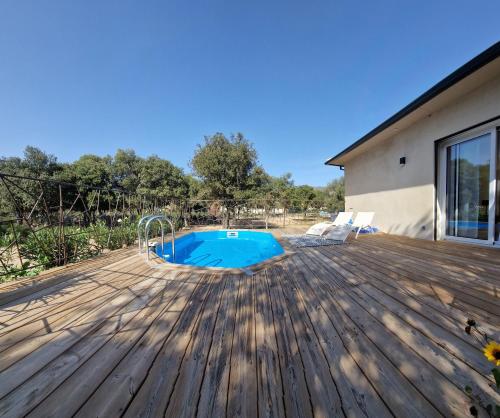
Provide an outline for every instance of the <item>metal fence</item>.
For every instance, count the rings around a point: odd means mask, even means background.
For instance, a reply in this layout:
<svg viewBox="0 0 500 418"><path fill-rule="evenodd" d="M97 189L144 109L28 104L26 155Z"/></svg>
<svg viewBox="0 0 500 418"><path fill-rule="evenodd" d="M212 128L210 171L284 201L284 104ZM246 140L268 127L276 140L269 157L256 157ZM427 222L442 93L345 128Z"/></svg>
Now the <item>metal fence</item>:
<svg viewBox="0 0 500 418"><path fill-rule="evenodd" d="M229 228L276 228L298 223L310 223L322 216L329 216L312 205L297 201L280 202L268 199L212 200L162 198L128 193L122 190L98 188L45 179L0 173L0 282L14 278L37 274L41 270L89 258L104 252L130 245L135 242L137 221L146 214L161 213L168 215L174 222L177 229L203 225L219 225Z"/></svg>

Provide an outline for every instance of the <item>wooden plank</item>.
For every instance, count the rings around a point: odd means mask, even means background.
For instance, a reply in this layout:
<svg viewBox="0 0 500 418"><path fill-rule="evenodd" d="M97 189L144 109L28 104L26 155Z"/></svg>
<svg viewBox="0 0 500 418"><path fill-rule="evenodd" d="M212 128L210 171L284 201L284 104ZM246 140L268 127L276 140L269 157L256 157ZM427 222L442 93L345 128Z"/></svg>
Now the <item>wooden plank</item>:
<svg viewBox="0 0 500 418"><path fill-rule="evenodd" d="M102 416L118 416L124 413L132 399L143 386L144 381L149 374L161 378L162 374L158 374L160 367L153 367L157 358L164 347L166 341L175 328L174 336L179 328L179 321L185 324L187 316L198 311L204 299L208 286L203 283L203 277L196 276L195 280L180 292L175 301L152 325L144 335L127 354L112 372L86 401L75 415L81 417L93 415L94 411L99 411ZM174 348L174 353L178 355L178 350Z"/></svg>
<svg viewBox="0 0 500 418"><path fill-rule="evenodd" d="M221 304L214 331L213 340L208 359L200 392L197 415L201 417L218 417L225 416L226 412L228 395L231 355L233 343L233 339L236 323L236 316L239 291L240 287L241 275L236 276L228 275L225 294Z"/></svg>
<svg viewBox="0 0 500 418"><path fill-rule="evenodd" d="M330 257L330 253L322 249L317 250L325 257L321 259L328 265L337 269L348 283L353 286L354 291L360 289L366 294L373 298L373 304L377 305L380 301L384 301L384 306L390 310L427 337L457 357L466 360L467 364L484 374L489 374L490 368L484 361L484 357L481 346L477 344L476 340L467 335L464 331L465 318L459 322L450 320L442 315L435 314L431 307L424 309L417 309L422 305L418 303L408 303L408 296L399 291L386 291L379 289L378 277L358 266L355 267L348 263L346 258Z"/></svg>
<svg viewBox="0 0 500 418"><path fill-rule="evenodd" d="M16 362L4 370L0 374L0 379L3 383L0 387L0 396L4 395L23 382L86 335L101 325L105 320L131 301L141 292L150 286L154 286L158 279L152 278L147 279L119 292L114 298L103 305L85 314L69 328L67 328L55 333L57 334L50 344L45 344L35 351L31 352L21 360ZM38 344L38 339L32 343ZM3 355L0 361L4 360Z"/></svg>
<svg viewBox="0 0 500 418"><path fill-rule="evenodd" d="M356 251L355 258L360 258L367 261L367 265L378 266L390 275L403 275L408 280L406 283L407 287L418 288L423 289L427 287L433 296L438 296L441 302L453 306L462 311L469 317L484 321L498 323L494 316L482 309L478 304L476 300L469 295L465 295L461 292L452 287L446 286L439 280L428 280L427 275L422 274L406 268L404 266L396 268L395 263L390 260L385 260L378 256L370 254L366 251L360 252L356 248L350 251ZM400 258L398 262L402 262Z"/></svg>
<svg viewBox="0 0 500 418"><path fill-rule="evenodd" d="M306 381L303 364L300 355L291 320L286 309L280 287L279 281L276 277L276 266L275 266L266 271L266 276L270 297L279 355L279 360L283 385L285 410L287 415L292 416L312 417L313 413L312 406Z"/></svg>
<svg viewBox="0 0 500 418"><path fill-rule="evenodd" d="M33 288L36 283L45 279L57 276L63 276L66 274L80 273L91 270L97 267L108 265L114 262L123 260L129 256L131 251L130 249L121 249L109 253L96 256L93 258L84 260L64 266L56 267L41 272L35 276L15 279L4 283L0 283L0 295L4 292L26 287Z"/></svg>
<svg viewBox="0 0 500 418"><path fill-rule="evenodd" d="M46 329L50 327L51 323L57 319L70 314L74 311L79 312L83 310L82 308L87 303L94 300L97 296L102 295L109 294L125 287L134 280L140 279L142 277L136 277L136 273L142 274L150 270L145 266L133 264L127 267L127 272L119 271L115 271L107 273L102 276L97 276L95 280L99 282L99 285L93 287L93 289L87 291L84 289L80 290L68 300L61 303L50 301L41 304L46 306L44 311L42 306L38 311L34 313L26 312L19 316L17 321L10 324L0 331L0 352L12 345L14 339L16 342L26 337L41 329Z"/></svg>
<svg viewBox="0 0 500 418"><path fill-rule="evenodd" d="M325 286L336 292L336 301L347 316L351 318L367 337L400 371L437 409L446 415L467 416L470 403L470 399L461 388L457 387L435 369L436 364L427 362L414 351L424 339L417 339L418 334L407 334L405 339L399 339L365 310L360 302L347 293L338 281L340 280L338 271L331 268L326 271L328 276L322 274L321 279ZM437 351L428 350L427 355L432 355L432 360L446 363L443 357L438 358ZM316 258L315 268L323 271L324 267L318 258ZM453 370L456 374L458 369L448 366L447 371ZM310 250L309 255L314 258L316 252ZM354 286L349 289L355 291Z"/></svg>
<svg viewBox="0 0 500 418"><path fill-rule="evenodd" d="M253 276L243 276L240 280L240 290L238 300L237 315L236 320L237 326L234 332L230 371L228 395L227 415L231 417L252 417L257 416L257 389L256 384L257 378L255 340L254 285L254 280Z"/></svg>
<svg viewBox="0 0 500 418"><path fill-rule="evenodd" d="M464 334L464 326L469 318L459 309L442 301L437 295L432 286L414 282L404 275L386 269L381 265L368 261L360 257L353 257L346 246L333 246L320 249L327 257L332 257L344 263L343 265L352 272L360 271L369 279L369 283L373 286L403 303L407 306L453 333L458 337L469 343L471 342L470 337ZM482 322L481 327L490 335L494 336L499 330Z"/></svg>
<svg viewBox="0 0 500 418"><path fill-rule="evenodd" d="M80 270L72 271L68 271L63 270L64 275L59 271L44 275L42 274L33 278L26 280L21 284L13 285L0 289L0 307L10 304L19 299L30 295L36 291L40 291L45 289L49 289L54 286L73 279L79 275ZM102 263L105 264L107 260L98 260Z"/></svg>
<svg viewBox="0 0 500 418"><path fill-rule="evenodd" d="M484 293L498 299L498 295L493 291L498 284L496 278L500 272L497 268L491 269L484 267L479 267L470 262L464 264L462 260L456 260L452 263L443 259L441 254L433 252L420 253L409 248L402 248L397 244L390 244L383 243L377 244L361 241L361 248L368 248L372 251L384 251L385 257L397 260L404 259L406 264L410 266L415 266L419 271L431 273L446 282L459 283L468 291L473 291L479 288Z"/></svg>
<svg viewBox="0 0 500 418"><path fill-rule="evenodd" d="M283 387L282 382L279 360L279 355L272 311L265 273L261 272L255 276L255 318L256 340L257 379L258 401L258 415L261 417L280 417L285 416Z"/></svg>
<svg viewBox="0 0 500 418"><path fill-rule="evenodd" d="M498 249L479 245L474 245L462 243L453 243L449 241L433 241L418 239L413 239L406 237L394 235L377 237L375 242L380 242L389 244L403 248L408 248L423 256L424 260L428 255L449 261L453 264L458 263L465 268L474 270L480 268L484 268L491 270L500 269L500 261L498 258ZM474 265L469 265L472 260ZM369 238L376 238L374 236Z"/></svg>
<svg viewBox="0 0 500 418"><path fill-rule="evenodd" d="M498 295L496 286L486 285L484 271L480 276L472 273L470 269L463 269L458 273L454 272L451 267L443 268L436 259L429 255L424 258L416 258L406 252L398 252L392 247L384 247L384 245L370 245L362 242L357 245L375 255L380 259L390 259L392 264L399 268L405 268L425 275L430 280L438 280L441 284L461 292L461 293L478 298L487 303L497 304L498 300ZM475 284L470 282L476 278L481 277L480 281L475 280Z"/></svg>
<svg viewBox="0 0 500 418"><path fill-rule="evenodd" d="M307 315L315 331L316 337L328 361L330 373L335 381L342 401L342 408L346 416L353 417L363 416L372 417L390 417L392 414L370 382L343 343L339 332L322 307L320 298L308 289L307 278L303 270L299 270L295 264L301 262L294 256L286 265L288 273L286 277L290 280L290 286L296 286L300 300L297 304L303 315Z"/></svg>
<svg viewBox="0 0 500 418"><path fill-rule="evenodd" d="M314 292L320 299L322 307L332 322L336 323L341 330L339 334L344 344L358 365L363 369L363 373L372 381L378 392L394 415L419 418L423 416L429 417L440 416L438 411L406 378L401 372L364 333L351 318L346 315L338 302L339 297L338 292L334 291L323 283L322 277L329 274L319 268L309 256L305 258L299 252L298 257L302 262L296 266L305 271L309 285L308 291Z"/></svg>
<svg viewBox="0 0 500 418"><path fill-rule="evenodd" d="M65 310L53 316L43 317L40 320L29 323L0 338L0 350L3 354L0 358L0 371L4 370L15 362L21 359L44 344L57 337L71 325L81 323L81 320L87 316L96 309L114 298L129 287L137 285L144 279L139 274L144 271L144 266L139 266L135 270L139 275L131 274L129 278L121 283L122 288L112 286L111 289L105 287L99 288L95 291L86 295L86 302L75 309L70 309L69 315Z"/></svg>
<svg viewBox="0 0 500 418"><path fill-rule="evenodd" d="M40 417L118 415L289 416L333 415L362 416L468 416L469 399L462 391L466 383L481 395L482 402L499 401L478 345L463 334L464 320L472 314L491 336L498 330L491 309L497 309L499 260L489 260L495 253L475 248L383 236L360 237L347 245L301 250L252 277L221 275L206 284L207 277L195 272L187 280L165 282L171 273L161 269L151 269L136 255L118 261L111 267L91 262L64 273L73 277L1 307L0 322L7 319L9 324L0 331L0 345L8 341L6 352L17 347L21 356L1 374L0 415ZM44 317L51 330L42 328ZM451 302L445 302L446 294L453 296ZM138 277L123 280L129 273ZM152 274L159 277L150 282Z"/></svg>
<svg viewBox="0 0 500 418"><path fill-rule="evenodd" d="M50 287L38 292L34 292L27 296L5 306L0 312L2 324L2 328L19 321L19 318L28 317L38 311L42 311L47 309L49 304L55 303L55 300L63 296L66 297L69 293L79 294L75 291L91 285L96 286L93 282L100 274L100 270L92 270L75 276L74 279L70 279L59 284L59 285ZM0 329L0 333L4 334L4 329Z"/></svg>
<svg viewBox="0 0 500 418"><path fill-rule="evenodd" d="M187 350L192 340L206 307L211 304L211 299L220 298L220 291L225 282L218 277L211 276L200 285L201 291L193 303L184 310L174 332L166 341L162 349L153 364L147 377L124 414L125 417L146 417L163 416L171 399L171 395L179 375L179 369L186 355ZM180 409L173 412L170 416L177 416L184 413Z"/></svg>
<svg viewBox="0 0 500 418"><path fill-rule="evenodd" d="M213 341L213 334L222 299L225 297L225 287L228 280L222 275L215 278L216 283L212 285L210 292L200 318L193 331L193 335L184 355L171 396L164 416L189 417L196 415L200 392L200 388L203 380L203 376L211 346Z"/></svg>
<svg viewBox="0 0 500 418"><path fill-rule="evenodd" d="M498 316L499 308L498 303L486 300L486 296L481 297L481 293L477 291L471 292L465 292L462 287L449 281L438 279L431 274L419 272L418 268L409 268L406 263L406 259L402 258L394 259L385 259L383 251L369 250L363 251L358 247L351 250L357 254L362 254L365 256L370 256L375 263L383 263L386 269L396 272L403 272L414 281L425 284L431 284L436 287L440 287L449 291L454 296L467 304L478 312L484 317L496 323L500 323L500 316Z"/></svg>
<svg viewBox="0 0 500 418"><path fill-rule="evenodd" d="M8 309L11 315L2 319L3 327L0 331L0 335L4 335L17 327L40 317L45 316L70 302L72 307L78 304L78 300L81 296L94 290L101 286L108 286L116 280L111 281L110 279L123 279L124 272L129 270L131 266L138 265L137 259L131 258L131 259L122 261L114 267L108 267L97 270L93 270L61 284L30 295L27 299L23 299L16 305L10 306Z"/></svg>
<svg viewBox="0 0 500 418"><path fill-rule="evenodd" d="M485 377L489 374L489 367L484 368L483 374L473 369L469 357L473 359L475 354L482 354L477 350L472 350L470 346L463 344L455 348L454 356L450 353L450 349L456 341L460 341L450 334L446 335L436 327L434 335L425 335L424 331L428 332L434 328L430 322L417 317L411 322L404 321L389 309L396 307L392 301L381 293L370 294L362 290L361 283L349 287L349 298L365 310L370 316L361 311L362 319L357 323L369 329L368 333L373 336L373 340L378 340L381 345L387 344L380 330L382 326L406 344L425 361L423 369L432 371L434 369L438 370L451 383L456 386L455 395L463 398L462 402L466 411L469 398L462 390L468 385L476 389L476 393L482 393L486 403L500 402L500 395L489 386L494 382ZM328 277L340 288L344 288L343 277L346 271L330 259L325 257L317 260L324 263L325 268L334 268L336 272ZM439 385L442 391L450 385L438 375L434 383ZM397 313L405 312L407 319L409 311L394 309ZM447 397L446 402L450 401L451 397ZM375 323L372 318L378 319ZM477 363L486 365L483 358L483 363ZM352 302L349 306L354 306Z"/></svg>
<svg viewBox="0 0 500 418"><path fill-rule="evenodd" d="M294 331L304 368L305 375L313 409L314 416L344 416L337 385L329 371L329 367L310 321L304 310L300 308L300 302L297 292L297 288L291 285L288 279L290 275L288 270L283 268L289 261L281 264L276 270L276 276L280 283L283 299L291 319L291 323Z"/></svg>
<svg viewBox="0 0 500 418"><path fill-rule="evenodd" d="M181 296L181 292L185 292L187 288L192 287L196 279L184 274L166 273L168 278L170 274L175 274L174 278L166 281L166 285L159 294L141 310L137 314L134 318L117 331L112 330L109 334L98 332L89 338L82 340L40 373L37 377L43 379L45 374L52 374L54 369L59 372L58 378L55 384L51 381L48 385L50 390L57 386L55 390L28 415L34 417L64 417L76 413L82 404L109 375L118 364L138 343L152 325L154 321L158 321ZM103 345L99 346L101 340L105 340ZM65 381L61 380L69 374Z"/></svg>
<svg viewBox="0 0 500 418"><path fill-rule="evenodd" d="M384 250L388 257L392 257L399 260L403 258L408 265L415 266L423 271L427 271L446 282L448 281L456 283L463 287L468 291L474 291L478 290L484 293L485 297L491 296L495 299L498 299L499 284L497 279L500 275L500 269L496 268L481 262L477 265L469 260L465 261L456 257L448 257L454 261L443 258L443 255L432 251L415 251L413 247L400 245L396 243L390 244L382 243L376 246L365 242L366 245L378 250Z"/></svg>
<svg viewBox="0 0 500 418"><path fill-rule="evenodd" d="M85 399L85 392L81 388L89 390L90 381L110 367L117 355L120 359L123 352L132 338L139 338L140 333L161 311L163 307L159 302L170 292L173 296L178 289L174 280L163 280L157 284L147 288L115 314L110 317L96 330L83 338L51 362L14 391L0 401L0 415L4 413L8 415L23 416L38 405L32 415L51 417L72 414L68 409L68 401L76 395L81 399ZM88 369L100 371L92 374L87 379L71 376L79 367ZM56 389L60 386L63 381L62 390L48 401L37 405ZM93 361L89 361L86 367L80 367L92 357L99 360L98 365ZM107 358L102 356L105 352L109 353ZM106 345L107 350L101 348Z"/></svg>

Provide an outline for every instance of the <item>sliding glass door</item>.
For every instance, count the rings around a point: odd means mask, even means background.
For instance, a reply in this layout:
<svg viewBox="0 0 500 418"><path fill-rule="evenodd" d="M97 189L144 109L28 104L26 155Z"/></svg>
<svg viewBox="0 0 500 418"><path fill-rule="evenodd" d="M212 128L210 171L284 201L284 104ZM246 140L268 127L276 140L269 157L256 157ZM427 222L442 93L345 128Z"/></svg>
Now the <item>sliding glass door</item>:
<svg viewBox="0 0 500 418"><path fill-rule="evenodd" d="M446 218L446 236L488 240L489 189L490 167L490 133L482 136L447 147Z"/></svg>
<svg viewBox="0 0 500 418"><path fill-rule="evenodd" d="M441 146L441 170L440 193L439 197L441 216L441 235L449 239L467 240L491 243L495 241L500 241L500 163L498 155L497 139L496 130L490 130L480 134L450 141Z"/></svg>
<svg viewBox="0 0 500 418"><path fill-rule="evenodd" d="M495 239L496 243L500 245L500 137L499 132L500 134L500 127L497 131L496 157L496 173L495 177L496 185L496 190L495 215Z"/></svg>

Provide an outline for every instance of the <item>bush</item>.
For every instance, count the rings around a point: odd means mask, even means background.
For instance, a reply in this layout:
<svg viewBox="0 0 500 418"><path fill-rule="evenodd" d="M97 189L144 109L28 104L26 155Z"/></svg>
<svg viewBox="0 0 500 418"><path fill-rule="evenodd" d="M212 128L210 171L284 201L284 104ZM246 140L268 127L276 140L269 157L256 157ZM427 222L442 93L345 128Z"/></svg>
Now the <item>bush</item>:
<svg viewBox="0 0 500 418"><path fill-rule="evenodd" d="M40 266L47 268L63 265L67 263L82 260L96 255L101 251L91 244L88 228L70 227L64 228L64 235L60 241L58 227L46 227L28 235L20 244L20 252L23 259L29 261L31 265Z"/></svg>
<svg viewBox="0 0 500 418"><path fill-rule="evenodd" d="M98 221L92 225L83 227L77 226L64 226L63 235L60 239L60 227L43 226L34 232L25 226L19 225L14 226L19 245L19 252L22 262L17 255L17 246L12 246L0 255L2 271L0 277L0 282L6 281L19 277L33 276L45 269L93 257L107 250L114 250L132 245L136 242L137 234L137 222L129 218L124 218L114 222L110 219ZM14 233L8 229L4 229L0 234L0 251L5 250L14 240ZM160 236L160 228L158 223L154 223L151 228L150 237ZM181 228L183 223L182 216L176 216L174 221L176 229ZM167 239L170 232L169 226L165 224L165 238Z"/></svg>
<svg viewBox="0 0 500 418"><path fill-rule="evenodd" d="M89 227L91 240L92 240L102 252L105 249L114 250L131 245L135 242L137 234L137 224L134 222L130 222L127 218L117 225L110 228L108 228L104 222L100 221L92 227Z"/></svg>
<svg viewBox="0 0 500 418"><path fill-rule="evenodd" d="M3 273L0 277L0 283L19 277L33 276L45 269L89 258L97 255L106 250L113 250L135 244L137 223L125 218L119 221L117 225L110 227L103 221L99 221L95 224L87 227L67 226L63 229L64 234L61 240L59 236L60 231L58 227L42 227L34 232L29 231L26 227L16 226L16 232L19 243L19 251L22 261L17 256L16 249L14 245L0 256L3 268ZM6 230L0 236L0 246L3 250L14 241L14 234Z"/></svg>

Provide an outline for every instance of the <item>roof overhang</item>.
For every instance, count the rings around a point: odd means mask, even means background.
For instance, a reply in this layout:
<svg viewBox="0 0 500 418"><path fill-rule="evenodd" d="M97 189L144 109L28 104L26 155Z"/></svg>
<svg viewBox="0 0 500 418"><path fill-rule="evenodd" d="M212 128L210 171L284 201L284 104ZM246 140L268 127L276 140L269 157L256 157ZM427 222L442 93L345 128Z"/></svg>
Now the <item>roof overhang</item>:
<svg viewBox="0 0 500 418"><path fill-rule="evenodd" d="M428 116L482 85L500 74L500 41L492 46L465 64L417 98L395 114L342 151L325 162L326 165L343 166L346 161L370 148L374 145L391 137L420 120Z"/></svg>

